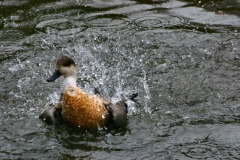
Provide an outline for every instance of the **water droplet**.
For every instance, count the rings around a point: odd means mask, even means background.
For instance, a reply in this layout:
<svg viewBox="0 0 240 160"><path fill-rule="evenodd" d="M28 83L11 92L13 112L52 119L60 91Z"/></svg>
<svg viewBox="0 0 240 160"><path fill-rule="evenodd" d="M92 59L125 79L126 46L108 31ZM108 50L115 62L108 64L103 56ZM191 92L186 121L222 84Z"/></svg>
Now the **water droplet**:
<svg viewBox="0 0 240 160"><path fill-rule="evenodd" d="M191 118L188 116L184 116L183 119L185 120Z"/></svg>
<svg viewBox="0 0 240 160"><path fill-rule="evenodd" d="M30 111L34 111L36 109L34 108L30 108Z"/></svg>
<svg viewBox="0 0 240 160"><path fill-rule="evenodd" d="M165 114L172 114L174 112L172 111L166 111Z"/></svg>
<svg viewBox="0 0 240 160"><path fill-rule="evenodd" d="M105 119L105 117L106 116L102 115L102 118Z"/></svg>

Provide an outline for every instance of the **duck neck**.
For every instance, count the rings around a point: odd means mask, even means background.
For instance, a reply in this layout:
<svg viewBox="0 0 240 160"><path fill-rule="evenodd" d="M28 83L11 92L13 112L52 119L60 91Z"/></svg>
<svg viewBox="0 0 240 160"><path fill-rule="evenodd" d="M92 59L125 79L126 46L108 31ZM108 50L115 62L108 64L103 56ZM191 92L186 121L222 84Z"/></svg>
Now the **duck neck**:
<svg viewBox="0 0 240 160"><path fill-rule="evenodd" d="M64 90L69 87L73 87L76 86L76 77L72 76L68 77L65 77L63 84L63 88Z"/></svg>

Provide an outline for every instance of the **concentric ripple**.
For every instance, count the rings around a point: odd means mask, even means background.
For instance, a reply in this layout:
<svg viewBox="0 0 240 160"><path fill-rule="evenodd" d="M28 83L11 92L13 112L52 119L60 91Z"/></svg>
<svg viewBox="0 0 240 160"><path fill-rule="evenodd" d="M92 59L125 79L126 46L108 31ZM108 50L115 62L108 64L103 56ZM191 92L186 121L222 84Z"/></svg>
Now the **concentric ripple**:
<svg viewBox="0 0 240 160"><path fill-rule="evenodd" d="M93 15L85 19L86 24L87 24L93 27L110 28L121 28L127 25L129 23L124 20L125 17L122 15L110 14L107 14L103 15Z"/></svg>
<svg viewBox="0 0 240 160"><path fill-rule="evenodd" d="M174 26L184 24L186 24L188 21L189 20L183 17L170 15L149 15L145 17L140 17L135 19L134 22L138 27L142 28L153 29L158 28L162 28Z"/></svg>

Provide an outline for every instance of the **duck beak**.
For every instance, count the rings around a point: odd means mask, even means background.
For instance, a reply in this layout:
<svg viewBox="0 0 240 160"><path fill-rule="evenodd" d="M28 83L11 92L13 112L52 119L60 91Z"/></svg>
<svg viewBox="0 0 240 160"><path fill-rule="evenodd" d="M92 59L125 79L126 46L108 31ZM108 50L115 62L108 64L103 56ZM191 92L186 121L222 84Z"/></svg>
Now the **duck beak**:
<svg viewBox="0 0 240 160"><path fill-rule="evenodd" d="M61 74L58 70L54 70L56 71L51 75L53 76L50 76L47 80L47 82L53 82L54 81L61 76Z"/></svg>

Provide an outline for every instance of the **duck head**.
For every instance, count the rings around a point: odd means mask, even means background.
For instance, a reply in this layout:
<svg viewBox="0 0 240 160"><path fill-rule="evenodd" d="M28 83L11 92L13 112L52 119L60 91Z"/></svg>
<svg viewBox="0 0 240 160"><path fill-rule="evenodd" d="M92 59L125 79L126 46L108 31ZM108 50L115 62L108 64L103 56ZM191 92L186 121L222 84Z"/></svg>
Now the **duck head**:
<svg viewBox="0 0 240 160"><path fill-rule="evenodd" d="M55 71L47 80L47 82L53 82L62 75L63 75L65 79L64 82L64 88L66 89L68 87L72 86L76 86L77 72L77 71L76 65L73 59L67 56L62 56L62 57L58 59L56 63L56 67Z"/></svg>

